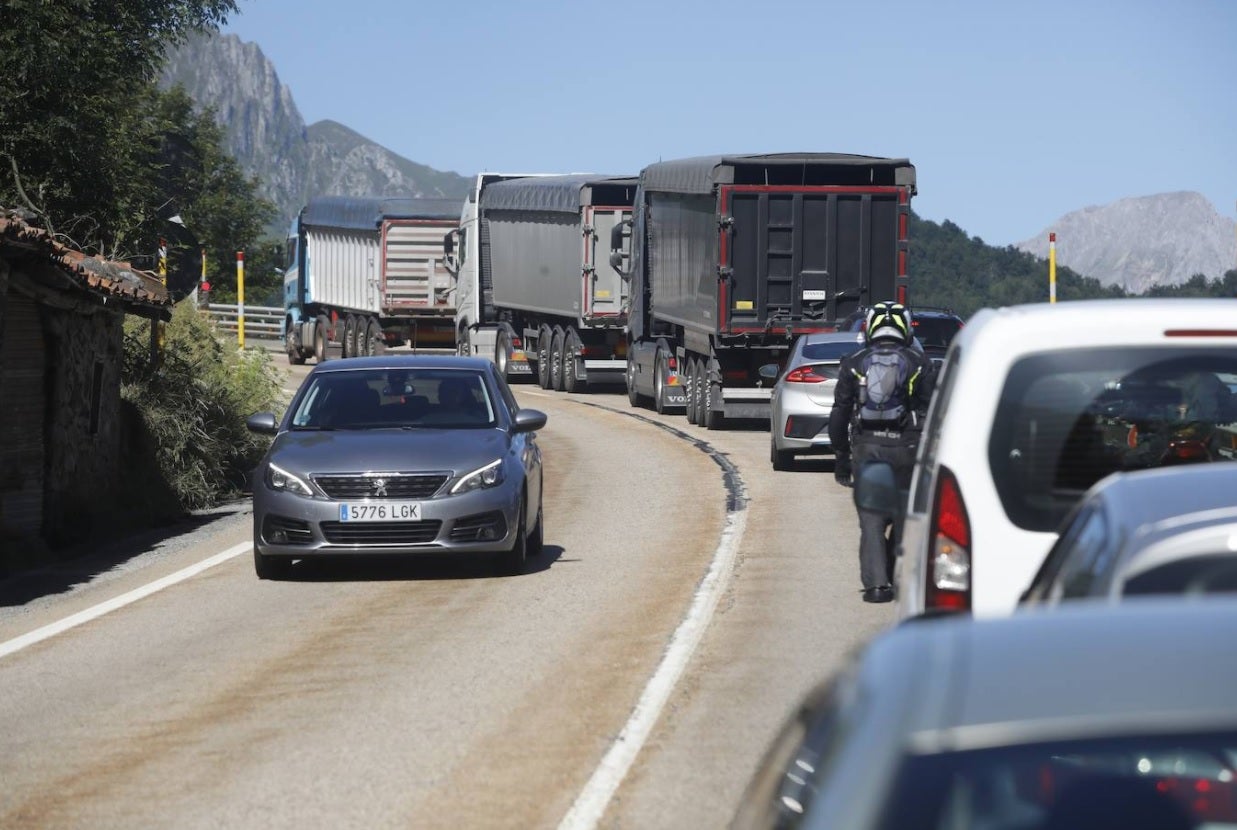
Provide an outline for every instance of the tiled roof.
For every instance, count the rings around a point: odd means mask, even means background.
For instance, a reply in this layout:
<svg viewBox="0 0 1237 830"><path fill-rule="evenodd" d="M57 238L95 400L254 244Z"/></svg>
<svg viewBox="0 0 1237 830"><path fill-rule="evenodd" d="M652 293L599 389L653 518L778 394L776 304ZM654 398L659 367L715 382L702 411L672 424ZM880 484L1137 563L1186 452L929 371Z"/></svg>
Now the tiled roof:
<svg viewBox="0 0 1237 830"><path fill-rule="evenodd" d="M0 257L11 258L16 254L35 257L64 272L84 290L114 299L148 316L153 312L161 316L173 306L171 296L155 274L133 268L129 263L107 260L74 250L54 239L48 231L31 225L13 212L0 208Z"/></svg>

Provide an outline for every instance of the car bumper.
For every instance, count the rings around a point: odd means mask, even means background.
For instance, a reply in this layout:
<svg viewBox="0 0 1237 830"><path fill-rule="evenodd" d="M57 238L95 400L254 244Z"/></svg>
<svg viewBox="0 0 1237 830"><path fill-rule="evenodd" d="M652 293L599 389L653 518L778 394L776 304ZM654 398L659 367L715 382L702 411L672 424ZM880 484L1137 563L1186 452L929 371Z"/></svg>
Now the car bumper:
<svg viewBox="0 0 1237 830"><path fill-rule="evenodd" d="M780 414L772 420L774 445L777 450L808 454L826 454L834 452L828 432L828 410L822 414L818 407L814 412ZM791 429L787 429L788 418L791 422Z"/></svg>
<svg viewBox="0 0 1237 830"><path fill-rule="evenodd" d="M258 554L303 558L357 554L363 555L504 552L514 547L519 521L521 489L518 482L507 482L503 486L464 494L420 501L420 519L408 522L370 521L340 522L340 501L304 497L259 486L254 492L254 547Z"/></svg>

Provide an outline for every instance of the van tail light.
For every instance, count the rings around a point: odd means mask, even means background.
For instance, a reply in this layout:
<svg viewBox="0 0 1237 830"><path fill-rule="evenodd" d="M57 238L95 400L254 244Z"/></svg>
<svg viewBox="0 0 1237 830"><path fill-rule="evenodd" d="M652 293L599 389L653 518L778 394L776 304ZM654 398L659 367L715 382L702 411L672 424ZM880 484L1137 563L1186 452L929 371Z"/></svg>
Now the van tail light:
<svg viewBox="0 0 1237 830"><path fill-rule="evenodd" d="M925 608L929 611L969 611L971 607L971 528L965 505L956 478L948 468L940 467L931 528L932 549L926 572Z"/></svg>

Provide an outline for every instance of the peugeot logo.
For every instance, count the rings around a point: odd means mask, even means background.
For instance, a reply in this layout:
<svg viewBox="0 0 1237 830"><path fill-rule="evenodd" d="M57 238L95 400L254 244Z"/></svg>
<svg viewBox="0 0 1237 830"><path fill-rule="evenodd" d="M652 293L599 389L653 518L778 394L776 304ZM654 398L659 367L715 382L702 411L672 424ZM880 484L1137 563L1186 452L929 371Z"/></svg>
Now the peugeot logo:
<svg viewBox="0 0 1237 830"><path fill-rule="evenodd" d="M386 497L388 494L386 488L387 480L382 478L373 479L374 495L376 497Z"/></svg>

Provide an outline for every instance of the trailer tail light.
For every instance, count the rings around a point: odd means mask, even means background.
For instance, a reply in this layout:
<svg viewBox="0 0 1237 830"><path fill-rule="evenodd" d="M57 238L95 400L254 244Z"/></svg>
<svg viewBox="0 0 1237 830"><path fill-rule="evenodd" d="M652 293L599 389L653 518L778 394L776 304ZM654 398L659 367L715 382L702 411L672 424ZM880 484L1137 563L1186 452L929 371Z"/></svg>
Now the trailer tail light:
<svg viewBox="0 0 1237 830"><path fill-rule="evenodd" d="M749 378L749 373L743 369L731 369L723 371L723 381L733 381L744 382Z"/></svg>
<svg viewBox="0 0 1237 830"><path fill-rule="evenodd" d="M955 476L948 468L939 467L930 534L932 547L926 573L925 609L929 611L969 611L971 607L972 574L971 529L966 507Z"/></svg>
<svg viewBox="0 0 1237 830"><path fill-rule="evenodd" d="M518 351L523 349L521 337L517 336L513 336L511 339L511 349Z"/></svg>
<svg viewBox="0 0 1237 830"><path fill-rule="evenodd" d="M799 383L812 384L824 382L830 378L816 372L815 367L809 366L803 366L793 370L785 376L784 380L788 383Z"/></svg>

